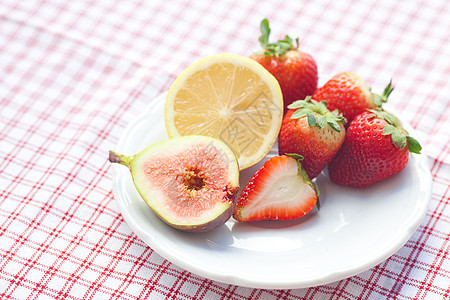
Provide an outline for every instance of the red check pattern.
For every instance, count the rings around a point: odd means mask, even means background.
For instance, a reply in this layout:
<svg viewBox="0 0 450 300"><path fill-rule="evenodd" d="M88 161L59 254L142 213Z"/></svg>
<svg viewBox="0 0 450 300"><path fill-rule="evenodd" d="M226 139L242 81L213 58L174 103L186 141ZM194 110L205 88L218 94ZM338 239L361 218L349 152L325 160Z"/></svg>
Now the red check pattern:
<svg viewBox="0 0 450 300"><path fill-rule="evenodd" d="M449 187L450 179L449 131L450 103L448 93L450 89L450 2L445 0L377 1L238 1L234 0L212 1L169 0L29 1L0 0L0 214L0 299L363 299L450 299L449 235L450 231ZM431 202L423 222L405 246L391 257L375 267L345 280L308 289L276 290L254 289L220 283L190 273L163 259L132 232L120 214L112 195L110 167L105 155L117 142L127 124L157 95L168 88L176 76L191 63L210 54L226 52L248 55L258 48L259 22L264 17L270 18L273 38L286 34L301 37L301 47L316 58L320 74L331 74L346 70L355 71L379 92L392 77L396 87L391 104L415 128L428 154L433 182Z"/></svg>

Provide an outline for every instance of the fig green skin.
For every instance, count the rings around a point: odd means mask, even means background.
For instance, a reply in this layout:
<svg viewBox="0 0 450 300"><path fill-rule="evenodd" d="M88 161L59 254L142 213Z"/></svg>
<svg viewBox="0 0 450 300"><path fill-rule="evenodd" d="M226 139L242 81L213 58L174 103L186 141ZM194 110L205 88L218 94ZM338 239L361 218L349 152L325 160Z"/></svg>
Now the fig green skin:
<svg viewBox="0 0 450 300"><path fill-rule="evenodd" d="M208 232L220 227L228 221L231 217L237 200L239 188L235 188L233 194L230 199L231 206L220 215L214 219L208 222L202 224L194 225L180 225L171 223L167 221L160 215L158 215L165 223L172 227L182 231L191 232Z"/></svg>
<svg viewBox="0 0 450 300"><path fill-rule="evenodd" d="M109 151L109 161L112 163L117 163L128 167L131 173L135 187L143 199L161 220L172 227L182 231L193 232L204 232L211 231L221 226L231 218L235 204L237 200L239 188L239 169L237 160L232 151L222 142L213 138L202 136L183 136L154 144L145 149L133 156L127 156L119 154L113 151ZM219 215L214 215L194 223L195 224L186 224L169 221L170 217L167 212L160 212L164 209L154 195L160 192L156 187L154 190L141 186L144 181L140 167L147 154L151 152L150 159L158 156L154 154L163 153L171 150L176 147L183 149L184 145L195 145L196 142L205 144L212 145L227 157L226 161L229 169L227 176L228 184L224 189L225 193L222 199L217 199L218 204L213 207ZM217 205L224 208L218 210ZM165 168L162 164L161 168Z"/></svg>

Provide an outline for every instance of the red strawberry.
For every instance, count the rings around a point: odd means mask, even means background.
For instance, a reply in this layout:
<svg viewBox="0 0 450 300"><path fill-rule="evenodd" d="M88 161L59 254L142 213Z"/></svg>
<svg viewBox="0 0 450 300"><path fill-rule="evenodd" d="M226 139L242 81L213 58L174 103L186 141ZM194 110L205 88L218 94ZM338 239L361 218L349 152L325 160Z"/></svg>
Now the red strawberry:
<svg viewBox="0 0 450 300"><path fill-rule="evenodd" d="M260 24L262 34L259 38L260 43L265 52L249 56L258 62L266 68L278 81L282 91L284 102L284 112L287 112L287 106L296 100L303 99L307 96L313 94L317 87L318 77L317 64L311 55L307 53L298 50L298 37L296 40L296 46L293 45L293 41L287 34L284 40L280 40L275 43L269 43L270 26L266 18Z"/></svg>
<svg viewBox="0 0 450 300"><path fill-rule="evenodd" d="M313 209L316 204L319 206L318 197L318 191L309 179L302 167L301 163L294 158L283 155L273 157L264 163L262 167L258 169L243 190L238 198L236 206L234 210L233 217L238 221L283 220L290 220L299 218L307 214Z"/></svg>
<svg viewBox="0 0 450 300"><path fill-rule="evenodd" d="M313 179L321 172L339 150L345 138L345 119L339 114L337 110L332 111L328 110L325 102L318 102L308 97L304 100L300 100L295 102L289 106L289 110L283 119L278 139L279 155L293 153L298 154L304 157L302 164L309 177Z"/></svg>
<svg viewBox="0 0 450 300"><path fill-rule="evenodd" d="M365 188L394 175L404 169L408 161L409 156L409 152L420 153L421 148L420 144L403 129L398 119L393 115L385 111L370 110L358 115L351 123L348 129L345 141L341 149L335 157L328 167L330 179L336 183L347 186L359 188Z"/></svg>
<svg viewBox="0 0 450 300"><path fill-rule="evenodd" d="M334 76L321 87L317 89L312 98L318 101L326 101L330 110L337 109L340 111L347 120L347 125L359 114L368 109L375 109L381 107L382 103L387 101L387 99L393 89L390 82L381 96L376 94L372 93L370 88L365 83L362 78L355 74L350 72L343 72Z"/></svg>

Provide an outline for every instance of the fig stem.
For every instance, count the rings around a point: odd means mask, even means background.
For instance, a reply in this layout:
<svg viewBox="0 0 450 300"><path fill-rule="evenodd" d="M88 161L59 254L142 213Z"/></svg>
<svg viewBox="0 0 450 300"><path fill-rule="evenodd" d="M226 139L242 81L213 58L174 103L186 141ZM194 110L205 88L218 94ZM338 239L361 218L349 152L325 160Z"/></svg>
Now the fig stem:
<svg viewBox="0 0 450 300"><path fill-rule="evenodd" d="M118 163L123 165L129 168L130 167L130 163L133 157L120 154L111 150L109 152L109 161L112 163Z"/></svg>

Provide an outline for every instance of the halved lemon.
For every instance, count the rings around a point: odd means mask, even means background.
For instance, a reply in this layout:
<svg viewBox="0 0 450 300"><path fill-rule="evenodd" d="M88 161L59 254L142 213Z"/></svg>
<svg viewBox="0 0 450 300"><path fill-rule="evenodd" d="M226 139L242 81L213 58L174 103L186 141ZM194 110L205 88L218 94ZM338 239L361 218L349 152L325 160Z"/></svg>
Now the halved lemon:
<svg viewBox="0 0 450 300"><path fill-rule="evenodd" d="M200 60L191 65L180 74L169 89L165 105L165 123L169 137L173 137L189 135L204 135L222 140L235 154L241 170L256 164L265 157L276 140L280 129L283 115L283 102L281 90L278 81L263 67L255 61L249 58L233 54L218 54Z"/></svg>

